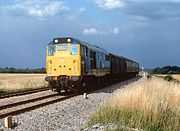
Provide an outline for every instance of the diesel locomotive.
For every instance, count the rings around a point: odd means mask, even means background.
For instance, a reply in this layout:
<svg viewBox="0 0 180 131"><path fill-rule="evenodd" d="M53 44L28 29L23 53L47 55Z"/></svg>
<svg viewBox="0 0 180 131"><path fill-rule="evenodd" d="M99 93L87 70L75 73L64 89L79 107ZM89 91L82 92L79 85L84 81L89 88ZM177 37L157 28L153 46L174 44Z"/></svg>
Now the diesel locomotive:
<svg viewBox="0 0 180 131"><path fill-rule="evenodd" d="M125 77L134 77L138 74L139 70L139 64L136 62L121 56L118 56L107 51L99 47L77 39L68 37L62 38L55 38L47 45L46 50L46 65L47 77L44 79L49 82L49 85L52 90L56 90L57 92L61 92L61 90L69 91L77 91L80 89L86 88L89 84L93 83L100 82L112 81L118 78Z"/></svg>

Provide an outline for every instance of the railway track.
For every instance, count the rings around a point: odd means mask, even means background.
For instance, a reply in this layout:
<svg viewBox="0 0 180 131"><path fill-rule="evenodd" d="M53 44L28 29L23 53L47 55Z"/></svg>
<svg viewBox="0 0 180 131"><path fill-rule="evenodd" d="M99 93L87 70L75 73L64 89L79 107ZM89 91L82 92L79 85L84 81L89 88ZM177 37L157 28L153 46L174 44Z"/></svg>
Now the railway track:
<svg viewBox="0 0 180 131"><path fill-rule="evenodd" d="M73 93L75 94L69 93L70 94L65 93L60 95L56 94L51 94L43 96L42 96L35 98L27 99L29 100L19 101L14 103L3 105L0 106L0 118L3 118L9 115L15 115L28 111L36 109L40 107L41 107L58 102L65 100L78 95L82 94L82 92L78 93ZM92 89L86 92L89 93L90 93L96 90L98 89L93 89ZM99 89L105 88L106 87L110 85L105 85L100 88ZM140 78L137 78L130 82L132 83L132 82L137 80Z"/></svg>
<svg viewBox="0 0 180 131"><path fill-rule="evenodd" d="M55 103L75 96L79 94L71 94L64 96L60 96L56 94L51 94L49 95L43 96L36 98L23 101L18 102L5 105L0 106L0 118L3 118L9 115L15 115L28 111L36 109L43 106Z"/></svg>
<svg viewBox="0 0 180 131"><path fill-rule="evenodd" d="M0 94L0 99L7 98L15 96L17 96L29 94L39 92L49 90L49 88L47 87L42 87L44 88L40 88L31 90L16 92L10 93L4 93Z"/></svg>

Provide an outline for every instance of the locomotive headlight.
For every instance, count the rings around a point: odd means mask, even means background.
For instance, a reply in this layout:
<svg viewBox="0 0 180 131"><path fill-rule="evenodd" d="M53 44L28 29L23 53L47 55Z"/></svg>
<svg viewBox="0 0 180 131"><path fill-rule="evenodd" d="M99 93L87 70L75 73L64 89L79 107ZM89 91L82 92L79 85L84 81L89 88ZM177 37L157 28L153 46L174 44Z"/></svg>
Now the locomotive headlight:
<svg viewBox="0 0 180 131"><path fill-rule="evenodd" d="M70 43L71 41L71 39L66 39L68 40L66 41Z"/></svg>
<svg viewBox="0 0 180 131"><path fill-rule="evenodd" d="M58 43L58 39L55 39L54 42L57 43Z"/></svg>

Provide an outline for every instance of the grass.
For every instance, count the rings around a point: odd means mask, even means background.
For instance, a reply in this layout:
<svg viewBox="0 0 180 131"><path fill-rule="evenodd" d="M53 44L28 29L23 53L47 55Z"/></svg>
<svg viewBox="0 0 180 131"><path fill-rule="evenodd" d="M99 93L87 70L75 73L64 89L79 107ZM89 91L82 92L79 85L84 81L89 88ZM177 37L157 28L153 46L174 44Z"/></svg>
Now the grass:
<svg viewBox="0 0 180 131"><path fill-rule="evenodd" d="M14 91L12 91L2 89L0 89L0 94L6 93L10 93Z"/></svg>
<svg viewBox="0 0 180 131"><path fill-rule="evenodd" d="M168 82L158 78L154 78L149 80L140 81L135 84L129 85L128 87L121 89L113 95L109 102L108 102L94 114L93 114L88 122L89 126L99 123L103 125L108 125L106 124L111 123L119 126L119 128L122 127L136 128L145 130L158 131L180 130L180 84L171 82Z"/></svg>
<svg viewBox="0 0 180 131"><path fill-rule="evenodd" d="M180 74L172 74L171 76L175 79L179 81L180 81ZM164 78L166 76L171 75L169 74L156 74L156 76L163 77Z"/></svg>
<svg viewBox="0 0 180 131"><path fill-rule="evenodd" d="M26 90L30 90L43 87L47 86L47 81L46 83L44 79L46 75L44 74L0 74L0 93L5 93L16 92Z"/></svg>
<svg viewBox="0 0 180 131"><path fill-rule="evenodd" d="M173 75L173 78L180 81L180 74L175 74L177 75Z"/></svg>

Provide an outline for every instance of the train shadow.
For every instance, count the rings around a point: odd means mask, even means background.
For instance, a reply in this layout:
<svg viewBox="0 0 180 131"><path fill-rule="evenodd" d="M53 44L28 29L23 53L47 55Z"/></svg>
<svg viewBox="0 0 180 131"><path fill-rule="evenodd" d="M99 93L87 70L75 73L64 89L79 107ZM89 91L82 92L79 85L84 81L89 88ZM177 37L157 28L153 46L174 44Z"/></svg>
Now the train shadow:
<svg viewBox="0 0 180 131"><path fill-rule="evenodd" d="M82 90L78 92L68 91L67 92L63 91L60 93L58 94L57 92L57 95L65 96L70 95L76 93L78 95L80 95L84 93L91 94L96 93L100 93L102 92L107 93L111 93L118 89L122 88L126 85L128 85L134 82L140 80L138 79L142 78L142 76L138 76L136 77L130 78L120 79L117 81L110 82L106 83L102 83L96 84L98 83L91 83L90 86L89 84L87 88Z"/></svg>
<svg viewBox="0 0 180 131"><path fill-rule="evenodd" d="M88 94L99 93L103 93L101 92L106 93L111 93L118 89L123 88L124 88L125 85L128 85L136 81L137 81L143 77L141 76L136 76L138 77L123 79L122 81L122 79L118 81L115 82L103 83L99 85L92 85L88 88L87 92Z"/></svg>

